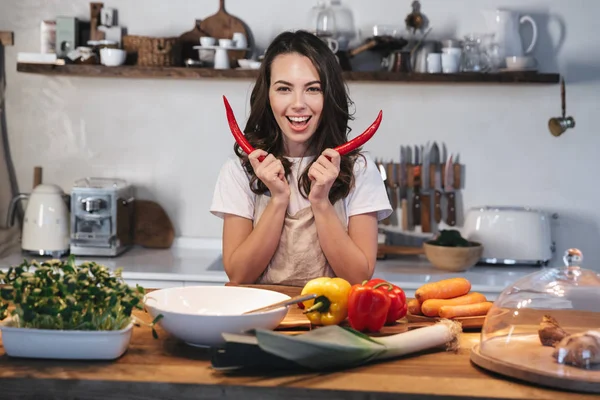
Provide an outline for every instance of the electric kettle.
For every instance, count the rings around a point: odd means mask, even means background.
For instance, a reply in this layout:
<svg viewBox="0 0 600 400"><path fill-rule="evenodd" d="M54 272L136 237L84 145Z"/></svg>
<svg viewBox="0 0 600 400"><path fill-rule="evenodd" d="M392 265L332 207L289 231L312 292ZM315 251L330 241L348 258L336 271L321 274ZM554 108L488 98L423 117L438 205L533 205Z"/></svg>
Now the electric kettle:
<svg viewBox="0 0 600 400"><path fill-rule="evenodd" d="M59 258L68 254L70 250L70 215L68 203L71 198L64 193L60 187L50 184L39 184L33 190L31 194L19 194L12 199L9 207L6 227L12 226L14 222L14 217L17 201L24 199L28 200L23 221L21 247L24 252L42 256L50 256L54 258Z"/></svg>

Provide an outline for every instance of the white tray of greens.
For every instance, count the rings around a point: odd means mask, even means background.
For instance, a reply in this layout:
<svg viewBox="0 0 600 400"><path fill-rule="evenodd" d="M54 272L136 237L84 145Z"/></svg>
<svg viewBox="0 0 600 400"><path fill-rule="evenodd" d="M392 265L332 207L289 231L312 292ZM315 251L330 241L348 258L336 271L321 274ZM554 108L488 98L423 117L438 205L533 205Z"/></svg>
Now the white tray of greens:
<svg viewBox="0 0 600 400"><path fill-rule="evenodd" d="M25 262L0 273L0 329L2 333L2 342L7 355L14 357L63 359L82 359L113 360L124 354L130 342L133 326L140 322L131 314L134 308L143 309L142 303L145 290L141 286L131 287L122 279L120 268L112 272L106 267L94 262L84 262L77 266L74 256L70 256L67 260L51 260L40 263L36 261ZM150 325L155 336L154 324L159 320L159 315Z"/></svg>

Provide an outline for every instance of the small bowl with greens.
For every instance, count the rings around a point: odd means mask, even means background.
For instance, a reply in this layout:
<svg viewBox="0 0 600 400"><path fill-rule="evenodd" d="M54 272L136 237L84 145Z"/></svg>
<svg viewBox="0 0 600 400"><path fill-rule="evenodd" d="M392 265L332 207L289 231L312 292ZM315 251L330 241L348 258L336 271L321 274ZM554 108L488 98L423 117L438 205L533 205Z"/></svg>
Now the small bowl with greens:
<svg viewBox="0 0 600 400"><path fill-rule="evenodd" d="M134 309L143 309L143 297L146 291L140 286L133 288L122 280L120 269L112 272L104 266L93 262L84 262L77 266L72 255L66 260L51 260L40 263L36 261L25 261L21 264L0 272L0 313L2 340L6 353L14 357L63 359L98 359L109 360L118 358L127 350L135 321ZM155 320L150 325L154 327Z"/></svg>
<svg viewBox="0 0 600 400"><path fill-rule="evenodd" d="M473 267L480 260L483 253L483 248L482 244L465 239L458 230L441 230L435 238L424 243L423 246L426 257L436 268L452 272L458 272L465 271Z"/></svg>

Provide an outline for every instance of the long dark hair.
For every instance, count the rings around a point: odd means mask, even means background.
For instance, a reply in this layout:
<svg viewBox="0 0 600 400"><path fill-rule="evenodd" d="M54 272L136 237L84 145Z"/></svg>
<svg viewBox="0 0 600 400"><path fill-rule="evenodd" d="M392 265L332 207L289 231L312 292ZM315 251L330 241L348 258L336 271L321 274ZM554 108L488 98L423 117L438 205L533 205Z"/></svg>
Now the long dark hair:
<svg viewBox="0 0 600 400"><path fill-rule="evenodd" d="M290 176L291 162L284 157L284 148L283 135L275 119L270 105L269 96L272 63L276 57L283 54L296 53L305 56L311 60L319 75L324 101L321 119L315 133L307 144L312 154L319 155L327 148L333 148L347 141L350 130L348 123L353 118L349 111L349 106L354 104L349 97L342 75L342 70L335 55L321 39L309 32L299 30L294 32L283 32L274 39L266 51L255 86L252 91L250 101L251 111L244 132L248 140L254 147L263 149L281 160L285 170L286 176ZM353 166L359 153L358 149L341 157L340 172L330 191L329 198L332 204L347 196L354 184ZM269 189L256 176L246 155L236 142L234 149L251 178L250 185L252 191L257 194L263 194ZM298 179L301 194L307 199L310 190L310 181L307 166Z"/></svg>

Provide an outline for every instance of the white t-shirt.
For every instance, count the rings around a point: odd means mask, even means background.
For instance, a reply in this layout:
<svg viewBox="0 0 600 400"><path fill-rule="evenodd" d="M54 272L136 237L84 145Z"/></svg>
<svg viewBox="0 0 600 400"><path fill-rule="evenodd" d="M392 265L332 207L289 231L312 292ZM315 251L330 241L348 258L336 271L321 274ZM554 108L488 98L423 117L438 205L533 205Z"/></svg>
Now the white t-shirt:
<svg viewBox="0 0 600 400"><path fill-rule="evenodd" d="M233 155L225 162L220 171L214 192L210 212L218 217L223 218L223 214L232 214L253 220L254 216L254 210L255 200L257 195L250 190L249 178L238 157ZM372 212L377 212L378 221L384 219L393 212L379 171L375 162L365 153L366 165L363 157L358 157L354 165L355 185L344 200L346 214L349 218L354 215ZM302 196L297 184L298 176L315 157L286 157L292 162L291 175L288 179L291 193L287 212L293 216L300 210L310 206L310 202Z"/></svg>

